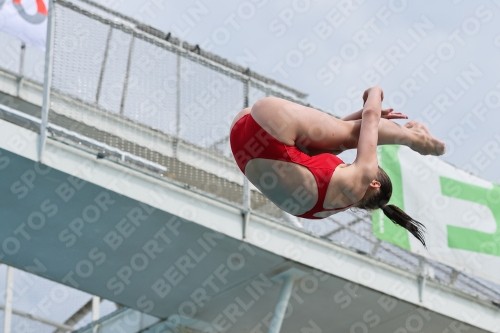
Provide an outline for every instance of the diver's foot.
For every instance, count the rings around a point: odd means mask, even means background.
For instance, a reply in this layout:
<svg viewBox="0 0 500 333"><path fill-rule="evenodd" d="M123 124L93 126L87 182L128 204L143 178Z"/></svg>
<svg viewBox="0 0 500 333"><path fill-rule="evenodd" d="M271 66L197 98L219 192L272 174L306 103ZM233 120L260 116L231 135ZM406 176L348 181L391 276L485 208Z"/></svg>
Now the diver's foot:
<svg viewBox="0 0 500 333"><path fill-rule="evenodd" d="M407 128L411 130L416 134L418 138L411 147L414 150L423 155L430 155L439 156L444 154L446 150L445 143L441 141L431 134L426 126L413 120L403 125Z"/></svg>

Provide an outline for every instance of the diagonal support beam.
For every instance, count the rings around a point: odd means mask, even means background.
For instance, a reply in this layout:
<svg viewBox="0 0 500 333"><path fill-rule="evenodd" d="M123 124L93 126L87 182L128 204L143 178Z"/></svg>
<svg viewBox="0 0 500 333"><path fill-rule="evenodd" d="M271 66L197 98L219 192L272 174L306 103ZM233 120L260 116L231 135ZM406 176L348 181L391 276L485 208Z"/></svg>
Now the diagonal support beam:
<svg viewBox="0 0 500 333"><path fill-rule="evenodd" d="M219 330L209 323L201 320L180 315L173 315L167 319L138 332L136 333L168 333L173 332L177 333L186 332L219 332Z"/></svg>
<svg viewBox="0 0 500 333"><path fill-rule="evenodd" d="M81 319L89 313L91 312L92 308L92 300L90 300L78 310L69 318L62 325L72 327L78 323ZM63 333L68 331L64 328L64 327L60 327L53 332L54 333Z"/></svg>
<svg viewBox="0 0 500 333"><path fill-rule="evenodd" d="M78 330L72 332L79 333L111 332L132 333L142 332L146 329L156 324L160 321L159 318L128 308L121 308L104 317L101 318ZM134 320L130 320L130 318L135 318Z"/></svg>
<svg viewBox="0 0 500 333"><path fill-rule="evenodd" d="M366 217L364 216L362 217L360 217L353 220L344 225L341 225L341 227L321 236L323 238L328 238L337 233L345 229L349 229L350 231L350 227L354 225L359 222L364 221L362 220ZM335 221L338 225L339 223Z"/></svg>
<svg viewBox="0 0 500 333"><path fill-rule="evenodd" d="M290 268L285 271L272 278L271 280L283 282L279 297L275 309L269 328L268 333L279 333L283 322L286 310L293 288L294 283L296 280L308 275L308 274L296 268Z"/></svg>

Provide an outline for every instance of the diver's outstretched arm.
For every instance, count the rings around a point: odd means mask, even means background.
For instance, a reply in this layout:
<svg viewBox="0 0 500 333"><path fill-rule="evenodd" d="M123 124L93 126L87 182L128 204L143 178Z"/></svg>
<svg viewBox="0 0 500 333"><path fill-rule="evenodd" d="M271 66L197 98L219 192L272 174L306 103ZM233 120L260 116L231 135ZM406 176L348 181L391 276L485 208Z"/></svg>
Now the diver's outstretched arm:
<svg viewBox="0 0 500 333"><path fill-rule="evenodd" d="M408 119L408 116L404 114L399 112L394 112L393 108L389 108L387 109L382 109L381 116L381 118L386 119ZM351 114L341 118L340 119L344 121L349 121L358 120L362 119L362 113L363 109L360 110L355 112Z"/></svg>

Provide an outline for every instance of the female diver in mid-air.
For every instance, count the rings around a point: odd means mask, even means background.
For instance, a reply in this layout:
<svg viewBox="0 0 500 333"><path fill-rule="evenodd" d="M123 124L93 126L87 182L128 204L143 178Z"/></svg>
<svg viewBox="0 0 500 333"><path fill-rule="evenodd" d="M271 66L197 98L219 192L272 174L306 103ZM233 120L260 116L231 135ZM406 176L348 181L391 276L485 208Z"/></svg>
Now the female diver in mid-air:
<svg viewBox="0 0 500 333"><path fill-rule="evenodd" d="M249 180L270 200L283 210L298 217L313 219L321 219L346 209L354 207L370 210L380 208L389 219L408 230L425 246L423 234L423 225L409 216L396 206L388 205L392 192L392 184L390 178L378 165L376 149L377 145L400 144L407 146L423 155L442 155L445 151L445 144L433 136L425 126L415 121L411 121L401 126L389 119L407 119L404 114L395 112L391 109L382 110L383 90L379 87L373 87L363 92L364 108L342 119L338 119L317 110L274 97L267 97L256 102L252 108L247 108L238 113L231 126L230 137L231 148L235 159L239 167ZM346 164L335 154L357 147L356 160L351 164Z"/></svg>

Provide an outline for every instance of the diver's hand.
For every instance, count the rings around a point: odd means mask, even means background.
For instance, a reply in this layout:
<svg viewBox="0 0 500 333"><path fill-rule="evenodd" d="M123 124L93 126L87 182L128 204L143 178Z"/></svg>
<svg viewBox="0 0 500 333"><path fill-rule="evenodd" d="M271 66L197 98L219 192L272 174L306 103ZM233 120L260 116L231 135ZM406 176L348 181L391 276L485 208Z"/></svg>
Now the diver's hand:
<svg viewBox="0 0 500 333"><path fill-rule="evenodd" d="M408 116L402 113L398 112L393 112L395 111L391 108L387 109L382 109L381 112L381 118L390 119L408 119Z"/></svg>
<svg viewBox="0 0 500 333"><path fill-rule="evenodd" d="M384 97L384 94L382 88L379 86L373 86L375 87L371 87L366 90L365 91L363 95L363 105L365 104L370 93L375 92L379 92L381 97L381 101L383 101Z"/></svg>

